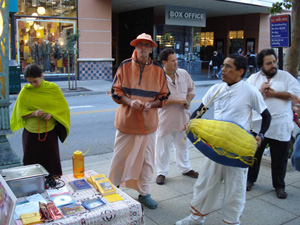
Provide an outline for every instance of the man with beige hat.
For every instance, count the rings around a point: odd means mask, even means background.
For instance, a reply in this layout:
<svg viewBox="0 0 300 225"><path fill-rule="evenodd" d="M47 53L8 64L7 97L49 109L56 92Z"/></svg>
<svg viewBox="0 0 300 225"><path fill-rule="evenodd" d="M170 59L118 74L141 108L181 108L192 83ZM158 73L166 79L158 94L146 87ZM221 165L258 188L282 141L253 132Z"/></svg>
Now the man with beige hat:
<svg viewBox="0 0 300 225"><path fill-rule="evenodd" d="M116 134L114 148L114 153L109 172L109 178L115 186L123 186L137 190L140 194L138 200L148 208L153 209L157 208L157 203L151 197L149 193L149 186L153 176L154 170L155 138L155 134L158 124L157 108L162 107L170 94L167 85L166 77L163 70L159 65L155 65L148 55L152 52L153 47L158 47L149 34L141 33L137 38L130 42L130 45L135 47L131 58L124 60L120 65L116 73L110 93L114 101L120 105L116 113L115 120Z"/></svg>

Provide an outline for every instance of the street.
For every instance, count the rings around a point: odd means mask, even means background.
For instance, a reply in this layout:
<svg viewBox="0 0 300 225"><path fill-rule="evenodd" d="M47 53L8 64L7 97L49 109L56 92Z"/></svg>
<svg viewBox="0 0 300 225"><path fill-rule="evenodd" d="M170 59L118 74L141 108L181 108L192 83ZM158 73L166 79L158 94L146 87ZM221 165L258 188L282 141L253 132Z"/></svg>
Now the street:
<svg viewBox="0 0 300 225"><path fill-rule="evenodd" d="M89 149L88 155L97 155L112 152L113 148L115 133L114 121L115 117L115 113L119 105L115 103L108 94L100 94L98 95L85 95L70 97L65 98L67 99L69 105L71 114L71 126L70 133L65 143L60 143L60 152L61 160L67 160L71 159L74 151L79 150L84 153ZM22 129L12 134L7 136L12 148L21 159L23 158L22 145ZM196 96L192 102L190 111L193 112L200 105L202 97L208 89L210 87L198 87L196 90ZM205 114L204 118L208 118L212 116L212 109ZM13 101L9 109L11 114L15 101Z"/></svg>

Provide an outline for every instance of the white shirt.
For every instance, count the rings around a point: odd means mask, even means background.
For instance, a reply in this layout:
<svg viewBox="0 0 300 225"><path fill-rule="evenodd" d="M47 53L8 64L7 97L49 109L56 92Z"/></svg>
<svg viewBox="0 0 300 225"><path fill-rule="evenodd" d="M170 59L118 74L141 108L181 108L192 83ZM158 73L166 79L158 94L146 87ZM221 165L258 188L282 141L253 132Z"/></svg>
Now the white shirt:
<svg viewBox="0 0 300 225"><path fill-rule="evenodd" d="M211 103L208 108L214 107L214 119L231 121L236 123L248 130L250 129L250 120L252 109L256 111L260 114L267 108L261 95L259 91L245 81L242 80L230 86L225 83L216 84L210 88L203 98L203 104L205 105L213 96L219 88L221 88L219 92Z"/></svg>
<svg viewBox="0 0 300 225"><path fill-rule="evenodd" d="M172 104L174 105L166 105L162 108L158 109L159 122L158 125L157 134L159 137L163 136L172 132L181 131L184 127L184 126L189 120L190 114L189 110L185 109L182 105ZM193 81L187 71L182 69L178 69L175 74L175 84L173 84L172 80L167 74L167 83L170 93L168 100L179 99L186 99L189 94L195 94L195 86Z"/></svg>
<svg viewBox="0 0 300 225"><path fill-rule="evenodd" d="M265 102L270 113L272 117L271 123L269 128L265 135L265 137L281 141L289 141L291 137L292 131L294 127L293 120L293 116L291 106L291 101L274 98L266 98ZM284 92L288 92L291 94L296 95L300 97L300 87L299 83L292 75L285 71L278 70L274 77L271 78L269 83L271 88L277 91ZM257 72L249 77L247 81L254 86L259 90L262 84L263 83L268 81L266 76L261 73L263 72ZM253 118L254 121L260 121L257 125L261 123L261 116L254 113ZM257 131L257 127L254 127L256 131Z"/></svg>

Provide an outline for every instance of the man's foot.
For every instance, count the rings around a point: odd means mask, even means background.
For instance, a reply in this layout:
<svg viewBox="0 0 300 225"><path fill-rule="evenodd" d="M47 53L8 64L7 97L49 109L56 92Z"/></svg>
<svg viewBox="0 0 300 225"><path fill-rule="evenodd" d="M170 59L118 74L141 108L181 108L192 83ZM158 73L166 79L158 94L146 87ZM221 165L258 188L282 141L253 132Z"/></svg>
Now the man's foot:
<svg viewBox="0 0 300 225"><path fill-rule="evenodd" d="M246 190L249 191L250 191L254 183L250 181L247 181L247 186Z"/></svg>
<svg viewBox="0 0 300 225"><path fill-rule="evenodd" d="M138 197L138 201L147 207L147 208L152 209L156 209L158 205L157 202L150 197L152 195L148 194L144 196L140 195Z"/></svg>
<svg viewBox="0 0 300 225"><path fill-rule="evenodd" d="M205 221L205 217L204 217L189 215L190 216L186 217L183 219L176 222L176 225L203 225Z"/></svg>
<svg viewBox="0 0 300 225"><path fill-rule="evenodd" d="M287 193L286 193L284 188L276 188L275 190L278 198L281 199L286 199L287 197Z"/></svg>
<svg viewBox="0 0 300 225"><path fill-rule="evenodd" d="M183 173L183 175L188 176L194 178L198 178L198 174L199 176L198 172L193 171L195 170L190 170L189 172L185 173Z"/></svg>
<svg viewBox="0 0 300 225"><path fill-rule="evenodd" d="M158 175L156 179L156 183L159 185L161 185L165 183L165 176L163 175Z"/></svg>

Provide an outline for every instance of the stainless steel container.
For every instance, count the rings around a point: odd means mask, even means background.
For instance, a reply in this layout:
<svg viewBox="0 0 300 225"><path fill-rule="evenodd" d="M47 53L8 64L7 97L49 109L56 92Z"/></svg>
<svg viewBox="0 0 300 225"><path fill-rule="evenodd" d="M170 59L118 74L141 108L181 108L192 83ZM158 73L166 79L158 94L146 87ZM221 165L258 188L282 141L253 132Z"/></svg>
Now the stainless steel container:
<svg viewBox="0 0 300 225"><path fill-rule="evenodd" d="M0 172L2 176L13 192L16 196L16 197L20 197L27 196L33 194L40 193L44 192L45 188L45 178L48 174L48 173L44 167L38 164L32 164L34 165L30 165L10 168L1 170Z"/></svg>

